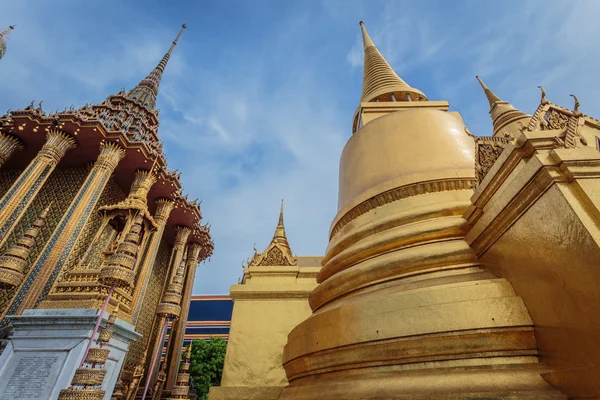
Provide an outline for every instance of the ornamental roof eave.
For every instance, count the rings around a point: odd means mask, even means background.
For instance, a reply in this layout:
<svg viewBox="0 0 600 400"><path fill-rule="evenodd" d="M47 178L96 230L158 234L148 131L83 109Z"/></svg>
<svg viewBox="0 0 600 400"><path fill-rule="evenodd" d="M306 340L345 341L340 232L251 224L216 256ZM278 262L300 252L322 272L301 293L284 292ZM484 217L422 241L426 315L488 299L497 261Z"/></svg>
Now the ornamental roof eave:
<svg viewBox="0 0 600 400"><path fill-rule="evenodd" d="M25 167L45 142L45 133L51 129L58 129L73 136L79 145L76 149L69 151L61 161L63 167L82 167L95 160L99 143L103 140L117 142L124 148L126 155L115 170L115 178L123 191L127 193L133 180L133 172L137 169L151 170L153 164L156 169L157 181L149 192L148 203L152 211L156 198L168 198L175 202L174 210L170 214L168 225L183 225L192 228L193 232L188 241L201 244L210 243L210 248L204 256L209 257L214 246L209 234L201 229L202 214L198 200L190 200L183 194L179 171L168 171L166 158L161 147L151 146L148 142L134 142L121 131L109 131L101 120L93 118L87 118L75 109L49 114L31 106L20 110L11 110L0 118L0 130L23 142L25 147L18 158L9 159L6 165L10 168L21 169Z"/></svg>

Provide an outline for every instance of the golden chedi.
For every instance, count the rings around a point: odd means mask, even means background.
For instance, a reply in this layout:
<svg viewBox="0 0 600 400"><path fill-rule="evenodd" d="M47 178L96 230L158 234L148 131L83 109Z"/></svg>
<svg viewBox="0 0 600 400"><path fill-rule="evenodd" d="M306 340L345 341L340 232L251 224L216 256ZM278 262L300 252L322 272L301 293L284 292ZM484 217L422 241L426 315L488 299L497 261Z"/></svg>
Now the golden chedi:
<svg viewBox="0 0 600 400"><path fill-rule="evenodd" d="M548 385L540 375L547 369L539 363L532 321L521 298L516 295L510 282L494 275L481 266L476 255L464 239L470 227L463 215L470 204L474 182L474 144L458 112L449 112L447 101L429 101L425 95L399 78L374 45L361 22L365 51L363 94L353 121L353 134L341 155L338 212L331 225L330 238L317 286L310 295L311 316L292 330L284 350L283 363L290 383L278 399L552 399L565 397Z"/></svg>

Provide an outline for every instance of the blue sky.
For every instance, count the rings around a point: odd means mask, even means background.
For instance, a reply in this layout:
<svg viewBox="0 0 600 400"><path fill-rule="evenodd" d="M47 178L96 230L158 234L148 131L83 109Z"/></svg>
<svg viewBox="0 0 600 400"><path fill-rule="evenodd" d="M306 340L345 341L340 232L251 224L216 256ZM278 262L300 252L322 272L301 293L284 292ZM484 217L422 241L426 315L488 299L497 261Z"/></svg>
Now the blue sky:
<svg viewBox="0 0 600 400"><path fill-rule="evenodd" d="M431 100L448 99L453 110L459 110L474 134L491 135L488 105L474 77L478 73L495 93L524 111L533 113L539 101L538 84L544 86L551 101L571 108L570 92L579 96L582 111L598 118L600 55L598 46L600 1L378 1L374 0L300 1L158 1L0 0L0 27L18 24L8 41L7 55L0 63L0 111L23 108L33 100L44 100L45 111L97 102L122 88L130 89L156 65L185 21L188 25L165 72L158 100L162 135L170 168L183 170L182 179L190 198L200 197L205 221L211 222L216 251L210 261L199 266L194 292L198 294L226 293L241 274L241 262L252 255L254 242L260 251L269 244L277 221L280 199L285 198L285 224L292 250L298 255L323 255L330 223L336 213L339 154L350 135L351 119L360 95L362 76L362 51L358 21L363 19L376 45L398 73L409 84L422 90Z"/></svg>

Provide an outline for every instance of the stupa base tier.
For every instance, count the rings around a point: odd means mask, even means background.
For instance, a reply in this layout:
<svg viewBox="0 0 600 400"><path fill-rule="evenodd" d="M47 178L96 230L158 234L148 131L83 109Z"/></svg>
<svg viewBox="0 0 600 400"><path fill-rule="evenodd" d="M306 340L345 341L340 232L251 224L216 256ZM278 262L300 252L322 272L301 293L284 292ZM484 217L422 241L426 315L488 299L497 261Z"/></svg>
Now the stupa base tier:
<svg viewBox="0 0 600 400"><path fill-rule="evenodd" d="M380 367L357 370L350 370L299 379L291 383L280 395L279 400L353 399L420 400L533 400L567 400L567 397L554 389L541 378L544 369L539 363L515 366L503 366L496 368L459 367L453 368L443 368L427 371L394 371L394 367Z"/></svg>
<svg viewBox="0 0 600 400"><path fill-rule="evenodd" d="M274 386L256 387L246 387L241 386L237 387L211 387L209 393L208 400L276 400L283 389L283 387Z"/></svg>

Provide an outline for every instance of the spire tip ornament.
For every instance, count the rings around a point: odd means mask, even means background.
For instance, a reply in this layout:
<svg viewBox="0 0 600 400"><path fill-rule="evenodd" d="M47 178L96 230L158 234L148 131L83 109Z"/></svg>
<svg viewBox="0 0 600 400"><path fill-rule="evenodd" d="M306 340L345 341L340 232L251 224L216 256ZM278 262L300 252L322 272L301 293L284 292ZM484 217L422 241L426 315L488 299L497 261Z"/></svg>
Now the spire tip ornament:
<svg viewBox="0 0 600 400"><path fill-rule="evenodd" d="M367 31L363 21L360 24L362 34L364 49L364 64L363 87L360 102L386 101L424 101L428 100L423 92L410 86L399 77L375 46Z"/></svg>
<svg viewBox="0 0 600 400"><path fill-rule="evenodd" d="M490 106L490 108L493 108L494 104L501 101L501 99L491 91L478 75L476 77L482 88L483 89Z"/></svg>
<svg viewBox="0 0 600 400"><path fill-rule="evenodd" d="M181 29L167 52L152 72L127 94L127 97L138 102L140 104L150 110L155 110L156 99L163 73L170 58L172 52L179 40L184 29L188 26L184 23L181 28Z"/></svg>

